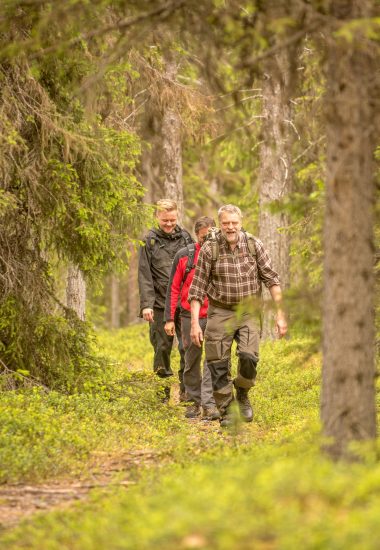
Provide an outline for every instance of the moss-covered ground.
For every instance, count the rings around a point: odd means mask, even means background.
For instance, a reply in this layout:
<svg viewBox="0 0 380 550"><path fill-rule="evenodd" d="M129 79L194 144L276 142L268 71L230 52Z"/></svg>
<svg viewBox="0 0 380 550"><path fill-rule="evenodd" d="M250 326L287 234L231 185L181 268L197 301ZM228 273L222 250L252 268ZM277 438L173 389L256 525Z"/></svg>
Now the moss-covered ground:
<svg viewBox="0 0 380 550"><path fill-rule="evenodd" d="M221 431L216 422L184 420L184 408L174 395L167 406L156 396L160 386L151 372L152 354L145 325L137 325L123 330L99 334L99 351L112 361L104 373L76 395L48 393L38 389L1 393L0 400L0 478L3 484L34 483L54 479L85 479L102 469L102 459L148 453L152 460L147 466L125 462L126 471L118 471L109 487L93 490L86 499L63 510L41 512L12 529L4 529L0 536L0 547L6 549L60 549L97 550L142 549L175 550L199 548L208 550L283 549L378 549L380 545L380 466L377 449L362 449L363 461L351 464L330 462L320 451L319 394L321 359L312 340L304 335L262 346L258 379L252 395L256 419L249 425L237 424L231 431ZM116 482L127 473L133 484L125 486ZM178 355L174 353L174 365L178 366Z"/></svg>

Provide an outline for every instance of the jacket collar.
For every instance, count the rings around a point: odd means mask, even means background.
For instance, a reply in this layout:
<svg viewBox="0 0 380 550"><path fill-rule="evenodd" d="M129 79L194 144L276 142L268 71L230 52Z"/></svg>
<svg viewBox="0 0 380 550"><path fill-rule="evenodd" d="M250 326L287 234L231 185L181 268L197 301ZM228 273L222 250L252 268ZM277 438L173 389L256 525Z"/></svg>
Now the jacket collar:
<svg viewBox="0 0 380 550"><path fill-rule="evenodd" d="M182 229L177 225L176 225L172 233L168 234L163 231L159 228L155 228L151 230L157 235L157 237L169 240L175 240L181 237L182 235Z"/></svg>

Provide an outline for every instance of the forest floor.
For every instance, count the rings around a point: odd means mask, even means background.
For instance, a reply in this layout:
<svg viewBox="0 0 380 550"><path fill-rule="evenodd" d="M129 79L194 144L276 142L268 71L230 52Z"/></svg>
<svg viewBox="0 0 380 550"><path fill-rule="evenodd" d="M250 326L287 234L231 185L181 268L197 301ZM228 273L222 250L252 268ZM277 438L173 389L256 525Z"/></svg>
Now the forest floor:
<svg viewBox="0 0 380 550"><path fill-rule="evenodd" d="M57 509L63 509L78 501L85 499L90 491L94 489L101 489L105 490L109 487L119 486L127 487L137 482L129 478L129 472L137 467L146 468L155 464L155 454L149 450L131 451L123 456L103 456L99 468L92 473L90 477L71 479L51 480L45 483L31 484L18 483L5 485L0 487L0 525L2 529L13 527L20 521L27 518L40 511L49 511ZM114 480L116 473L119 480Z"/></svg>
<svg viewBox="0 0 380 550"><path fill-rule="evenodd" d="M60 477L56 480L52 479L44 483L10 483L0 486L0 529L7 529L15 526L22 520L29 518L37 513L66 508L74 503L85 499L91 490L98 489L105 491L110 488L121 487L127 488L136 484L140 471L145 471L150 468L157 468L170 461L169 457L163 457L161 452L151 448L131 450L125 452L115 451L111 453L106 451L93 451L91 459L90 472L74 477ZM196 428L199 434L207 437L207 432L220 432L219 421L212 422L199 419L183 420ZM184 405L179 403L179 396L178 385L173 385L172 390L171 402L180 410L184 410Z"/></svg>
<svg viewBox="0 0 380 550"><path fill-rule="evenodd" d="M263 345L257 383L252 394L255 415L252 424L243 424L237 419L232 430L222 430L217 422L184 419L184 406L178 401L178 384L173 380L171 402L164 405L157 397L157 380L151 373L152 356L145 325L99 335L99 347L112 363L103 377L83 393L71 395L33 391L0 394L0 548L10 550L185 550L197 548L206 550L349 549L377 550L380 537L380 467L378 446L358 449L364 460L354 464L333 464L321 452L319 415L320 355L314 339L301 334L284 341ZM175 352L173 364L178 367L178 356Z"/></svg>
<svg viewBox="0 0 380 550"><path fill-rule="evenodd" d="M91 455L87 470L78 475L60 476L56 479L50 479L42 483L8 483L0 486L0 530L8 529L17 525L22 520L30 518L37 513L68 508L74 503L85 499L92 490L97 489L105 492L116 487L128 487L136 484L140 472L152 468L159 468L171 461L170 456L155 448L141 448L139 449L104 451L94 450ZM196 435L207 437L207 433L220 431L219 422L207 421L200 418L183 421L196 428ZM179 384L173 383L171 392L170 405L182 414L185 409L184 404L179 402Z"/></svg>

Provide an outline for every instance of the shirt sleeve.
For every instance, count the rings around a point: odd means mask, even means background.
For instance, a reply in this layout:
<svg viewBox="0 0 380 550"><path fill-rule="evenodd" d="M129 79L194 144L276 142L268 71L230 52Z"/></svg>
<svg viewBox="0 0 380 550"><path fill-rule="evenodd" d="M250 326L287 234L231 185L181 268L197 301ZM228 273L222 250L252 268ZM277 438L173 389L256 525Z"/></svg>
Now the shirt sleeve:
<svg viewBox="0 0 380 550"><path fill-rule="evenodd" d="M268 288L275 285L280 285L280 281L278 273L272 268L271 260L263 244L259 239L255 238L256 252L256 256L259 278L264 284Z"/></svg>
<svg viewBox="0 0 380 550"><path fill-rule="evenodd" d="M173 261L167 289L165 305L165 321L173 321L178 304L183 279L184 271L184 263L180 260L183 258L188 258L183 256L179 253L177 253Z"/></svg>
<svg viewBox="0 0 380 550"><path fill-rule="evenodd" d="M205 243L200 250L198 257L198 261L195 270L194 276L189 290L188 299L189 304L192 300L196 300L202 304L206 296L212 265L212 253L210 243Z"/></svg>
<svg viewBox="0 0 380 550"><path fill-rule="evenodd" d="M150 249L149 251L146 241L145 246L141 247L139 253L138 276L138 280L140 300L140 316L143 309L148 308L153 309L155 301L155 292L151 269Z"/></svg>

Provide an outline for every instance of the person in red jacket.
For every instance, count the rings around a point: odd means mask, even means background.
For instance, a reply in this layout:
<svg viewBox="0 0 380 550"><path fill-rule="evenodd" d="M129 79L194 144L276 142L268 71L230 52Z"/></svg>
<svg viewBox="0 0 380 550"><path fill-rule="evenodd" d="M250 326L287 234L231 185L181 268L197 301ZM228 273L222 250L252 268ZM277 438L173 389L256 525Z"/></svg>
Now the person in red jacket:
<svg viewBox="0 0 380 550"><path fill-rule="evenodd" d="M183 376L183 380L189 404L184 415L188 418L195 418L201 414L201 405L203 409L203 417L213 421L220 417L214 401L210 371L205 361L202 377L201 372L201 365L202 349L192 343L190 336L191 321L190 306L188 299L188 293L193 277L200 249L207 235L209 228L215 226L214 219L205 216L198 219L195 224L194 229L197 241L195 244L190 244L178 251L174 259L167 289L165 308L165 331L170 336L175 334L174 316L179 302L182 339L185 352L185 366ZM200 308L199 321L205 330L207 319L208 301L207 296Z"/></svg>

